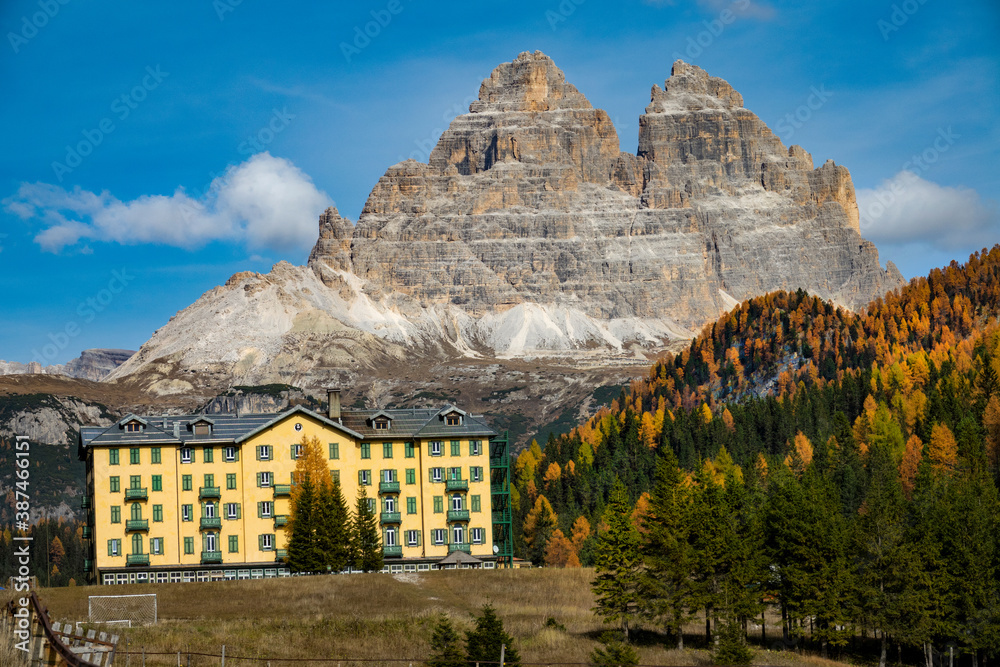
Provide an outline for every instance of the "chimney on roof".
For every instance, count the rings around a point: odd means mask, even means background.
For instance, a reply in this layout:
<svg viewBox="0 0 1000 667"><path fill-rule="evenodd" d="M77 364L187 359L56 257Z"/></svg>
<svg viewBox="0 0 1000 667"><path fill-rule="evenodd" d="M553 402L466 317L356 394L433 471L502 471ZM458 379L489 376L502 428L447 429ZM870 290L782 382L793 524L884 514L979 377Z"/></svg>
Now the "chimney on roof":
<svg viewBox="0 0 1000 667"><path fill-rule="evenodd" d="M173 424L174 438L180 438L180 422L178 421L174 421Z"/></svg>
<svg viewBox="0 0 1000 667"><path fill-rule="evenodd" d="M328 388L328 415L331 420L336 420L339 422L341 419L341 390L338 388Z"/></svg>

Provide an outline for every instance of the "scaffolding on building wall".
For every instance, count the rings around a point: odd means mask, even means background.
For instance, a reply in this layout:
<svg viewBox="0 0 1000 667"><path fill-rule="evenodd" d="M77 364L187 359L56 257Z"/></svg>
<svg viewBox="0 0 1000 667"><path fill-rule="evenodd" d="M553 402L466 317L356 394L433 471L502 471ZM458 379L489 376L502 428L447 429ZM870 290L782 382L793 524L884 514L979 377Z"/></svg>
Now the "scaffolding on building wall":
<svg viewBox="0 0 1000 667"><path fill-rule="evenodd" d="M490 480L494 551L498 566L513 567L512 511L510 499L510 468L509 435L505 430L503 434L490 440Z"/></svg>

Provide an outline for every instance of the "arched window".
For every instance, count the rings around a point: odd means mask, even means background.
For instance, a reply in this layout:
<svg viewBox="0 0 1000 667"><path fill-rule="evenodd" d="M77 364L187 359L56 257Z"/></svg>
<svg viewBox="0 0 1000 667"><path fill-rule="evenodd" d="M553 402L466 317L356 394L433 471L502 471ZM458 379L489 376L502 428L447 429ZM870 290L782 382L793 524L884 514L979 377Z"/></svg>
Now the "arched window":
<svg viewBox="0 0 1000 667"><path fill-rule="evenodd" d="M136 533L132 537L132 553L138 555L142 554L143 544L143 538L140 534Z"/></svg>
<svg viewBox="0 0 1000 667"><path fill-rule="evenodd" d="M141 505L138 503L133 503L131 506L131 520L141 520L142 518Z"/></svg>

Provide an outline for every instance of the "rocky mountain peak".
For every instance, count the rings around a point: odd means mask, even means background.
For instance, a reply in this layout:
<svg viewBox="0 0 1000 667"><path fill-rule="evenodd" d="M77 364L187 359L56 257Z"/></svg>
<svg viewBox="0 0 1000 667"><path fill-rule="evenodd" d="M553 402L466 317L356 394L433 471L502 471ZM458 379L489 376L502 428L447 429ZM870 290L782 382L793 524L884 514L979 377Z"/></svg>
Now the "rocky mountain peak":
<svg viewBox="0 0 1000 667"><path fill-rule="evenodd" d="M645 113L684 113L712 109L739 109L743 107L743 98L729 83L720 78L711 76L700 67L678 60L673 63L670 77L665 81L663 89L654 84L651 93L651 101Z"/></svg>
<svg viewBox="0 0 1000 667"><path fill-rule="evenodd" d="M896 267L881 268L876 247L859 236L854 188L847 168L827 162L817 169L805 149L785 146L727 82L683 61L676 62L663 88L653 86L650 104L640 119L637 153L620 152L618 135L606 112L593 107L546 55L535 51L498 66L481 85L479 98L444 131L426 164L410 160L389 167L372 190L355 227L332 207L319 218L319 238L306 268L277 265L268 276L240 275L181 312L113 376L125 376L164 357L180 368L199 367L237 375L246 383L281 382L319 384L336 369L416 357L505 359L572 352L573 358L656 349L694 333L742 300L771 291L802 289L857 309L903 283Z"/></svg>
<svg viewBox="0 0 1000 667"><path fill-rule="evenodd" d="M495 68L488 79L484 80L480 88L479 99L470 105L470 113L499 113L519 111L526 112L552 111L562 109L589 109L593 106L573 85L566 82L564 74L551 59L540 51L532 53L523 52L512 62L502 64Z"/></svg>

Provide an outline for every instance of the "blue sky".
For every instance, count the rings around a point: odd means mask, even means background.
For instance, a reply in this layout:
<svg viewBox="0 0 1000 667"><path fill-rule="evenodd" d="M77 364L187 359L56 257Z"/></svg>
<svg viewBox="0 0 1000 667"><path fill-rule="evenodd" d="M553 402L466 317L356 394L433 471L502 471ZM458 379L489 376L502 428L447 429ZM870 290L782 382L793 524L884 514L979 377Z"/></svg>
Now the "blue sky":
<svg viewBox="0 0 1000 667"><path fill-rule="evenodd" d="M819 164L830 158L850 168L861 205L864 232L909 278L1000 240L1000 8L994 0L924 0L803 3L758 0L481 2L473 3L391 0L333 3L202 0L124 5L98 0L7 0L0 5L0 76L6 92L0 112L5 141L0 160L0 286L3 296L0 360L63 363L89 347L137 348L170 317L239 270L267 271L279 259L303 264L316 234L316 217L329 202L355 221L373 185L389 165L411 156L422 161L453 116L465 111L492 68L524 51L544 50L596 107L607 109L618 129L623 150L636 151L638 121L654 83L662 84L679 56L729 81L786 144L801 144Z"/></svg>

